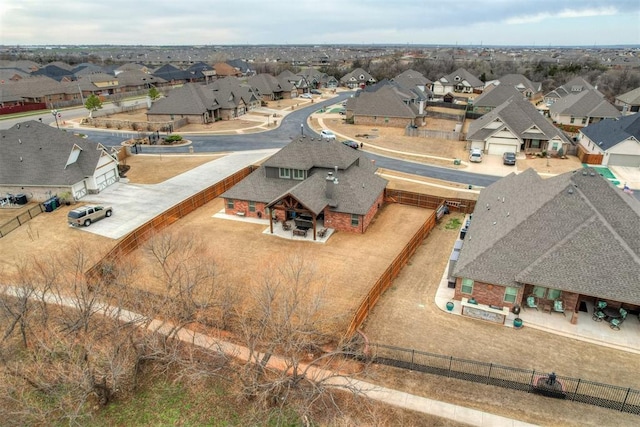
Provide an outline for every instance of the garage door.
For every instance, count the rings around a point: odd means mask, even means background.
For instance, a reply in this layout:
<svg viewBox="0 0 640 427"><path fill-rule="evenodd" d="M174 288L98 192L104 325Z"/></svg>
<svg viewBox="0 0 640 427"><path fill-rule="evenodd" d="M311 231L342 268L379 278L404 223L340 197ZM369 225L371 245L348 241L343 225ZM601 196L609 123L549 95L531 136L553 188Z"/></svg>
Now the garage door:
<svg viewBox="0 0 640 427"><path fill-rule="evenodd" d="M502 144L491 143L489 146L488 150L488 154L493 155L501 155L506 152L515 152L517 151L515 146L514 145Z"/></svg>
<svg viewBox="0 0 640 427"><path fill-rule="evenodd" d="M112 169L105 173L106 174L101 175L96 178L96 184L99 192L100 191L101 191L110 185L111 185L116 182L116 173L115 169Z"/></svg>
<svg viewBox="0 0 640 427"><path fill-rule="evenodd" d="M636 167L640 167L640 156L636 155L611 154L608 161L608 166L619 166Z"/></svg>

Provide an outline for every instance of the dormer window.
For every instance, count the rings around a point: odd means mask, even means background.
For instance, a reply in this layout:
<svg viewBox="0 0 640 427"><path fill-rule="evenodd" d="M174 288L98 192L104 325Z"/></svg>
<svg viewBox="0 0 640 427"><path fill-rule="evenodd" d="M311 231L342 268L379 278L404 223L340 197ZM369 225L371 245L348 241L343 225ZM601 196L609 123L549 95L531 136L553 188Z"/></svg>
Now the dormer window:
<svg viewBox="0 0 640 427"><path fill-rule="evenodd" d="M66 163L65 168L70 165L76 162L78 158L80 153L83 150L77 145L75 143L69 155L68 159Z"/></svg>

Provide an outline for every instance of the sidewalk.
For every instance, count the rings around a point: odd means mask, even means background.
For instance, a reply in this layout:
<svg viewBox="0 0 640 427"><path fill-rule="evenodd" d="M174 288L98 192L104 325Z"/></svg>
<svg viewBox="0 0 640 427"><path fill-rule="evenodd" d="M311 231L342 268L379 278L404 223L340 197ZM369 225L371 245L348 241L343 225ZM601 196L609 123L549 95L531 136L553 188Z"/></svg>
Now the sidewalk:
<svg viewBox="0 0 640 427"><path fill-rule="evenodd" d="M499 426L510 427L527 427L535 425L477 410L422 397L380 386L331 371L306 364L299 364L299 372L305 372L306 377L313 381L325 381L325 384L338 388L349 386L368 398L405 409L449 419L474 426L491 427ZM289 369L285 360L275 355L265 359L264 354L250 354L248 348L184 328L176 330L175 326L169 322L147 318L141 314L100 303L96 308L95 312L108 317L116 318L124 322L136 324L152 332L176 338L186 343L198 346L216 353L221 352L228 356L245 361L253 360L268 360L267 367L277 370ZM70 297L58 298L50 293L42 296L33 295L33 298L53 304L74 308L78 306L77 300ZM20 295L20 290L11 286L5 286L0 291L13 296Z"/></svg>

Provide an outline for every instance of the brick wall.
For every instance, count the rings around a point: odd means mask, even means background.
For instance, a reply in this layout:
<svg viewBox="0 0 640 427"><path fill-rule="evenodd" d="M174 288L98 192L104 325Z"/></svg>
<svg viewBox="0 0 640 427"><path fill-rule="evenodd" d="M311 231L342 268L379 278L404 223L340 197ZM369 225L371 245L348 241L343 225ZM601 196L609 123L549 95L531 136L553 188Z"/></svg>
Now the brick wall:
<svg viewBox="0 0 640 427"><path fill-rule="evenodd" d="M255 211L250 213L249 206L249 202L245 200L240 200L234 199L234 208L230 210L227 206L227 201L230 199L224 199L225 214L232 215L236 215L243 212L245 217L258 218L267 218L265 211L265 203L259 202L255 202ZM281 216L280 221L282 218L282 211Z"/></svg>
<svg viewBox="0 0 640 427"><path fill-rule="evenodd" d="M464 297L469 298L473 296L479 304L492 305L512 308L514 304L522 305L521 303L524 292L524 287L519 288L515 303L504 302L505 291L505 287L501 286L484 283L476 281L474 283L472 295L462 293L461 290L462 279L457 277L455 290L454 299L460 300Z"/></svg>

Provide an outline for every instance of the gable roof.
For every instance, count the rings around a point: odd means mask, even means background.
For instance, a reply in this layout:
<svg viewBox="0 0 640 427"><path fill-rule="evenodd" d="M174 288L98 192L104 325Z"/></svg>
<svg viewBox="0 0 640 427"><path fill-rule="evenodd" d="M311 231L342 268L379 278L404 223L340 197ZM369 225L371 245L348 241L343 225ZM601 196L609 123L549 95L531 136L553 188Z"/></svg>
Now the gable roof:
<svg viewBox="0 0 640 427"><path fill-rule="evenodd" d="M262 166L221 196L225 198L248 200L267 203L272 203L289 194L317 215L332 202L332 211L363 215L368 212L386 186L388 181L374 174L376 169L363 153L352 149L337 141L327 141L310 138L298 137L264 162ZM306 170L310 175L303 181L274 178L268 178L266 172L267 168L280 168ZM334 202L326 198L326 172L332 172L338 179L338 184L334 188Z"/></svg>
<svg viewBox="0 0 640 427"><path fill-rule="evenodd" d="M519 92L523 92L529 90L534 93L540 92L542 89L542 84L538 82L536 83L532 82L525 76L521 74L508 74L499 78L500 85L509 85L515 87Z"/></svg>
<svg viewBox="0 0 640 427"><path fill-rule="evenodd" d="M384 82L378 82L375 88L359 92L355 98L349 99L348 106L349 110L352 110L354 115L359 116L373 116L403 118L415 119L418 116L415 110L408 105L409 100L418 98L415 94L403 90L397 85L384 84Z"/></svg>
<svg viewBox="0 0 640 427"><path fill-rule="evenodd" d="M640 202L612 185L609 181L589 168L542 180L532 168L518 175L512 174L487 187L481 193L454 272L455 276L503 286L520 286L525 283L640 305L640 283L637 278L640 267Z"/></svg>
<svg viewBox="0 0 640 427"><path fill-rule="evenodd" d="M498 128L488 128L487 125L498 120L508 127L514 135L522 140L528 137L526 132L534 127L540 131L549 140L556 138L566 143L570 143L567 137L557 128L551 123L528 101L522 98L522 94L512 97L498 107L471 123L467 135L467 140L485 140L491 135L501 130L502 126ZM539 133L535 138L540 138Z"/></svg>
<svg viewBox="0 0 640 427"><path fill-rule="evenodd" d="M171 114L200 115L220 107L211 89L196 83L188 83L171 91L167 96L158 100L152 104L147 113L148 115L159 114Z"/></svg>
<svg viewBox="0 0 640 427"><path fill-rule="evenodd" d="M603 150L607 150L624 141L630 138L635 138L635 140L640 142L640 114L631 114L633 115L624 116L614 119L605 119L581 129L581 132L592 141L598 145Z"/></svg>
<svg viewBox="0 0 640 427"><path fill-rule="evenodd" d="M640 105L640 87L637 88L616 97L616 99L626 104L633 105Z"/></svg>
<svg viewBox="0 0 640 427"><path fill-rule="evenodd" d="M0 185L13 186L69 186L81 181L94 174L100 157L108 154L101 144L84 139L33 120L17 124L7 130L0 130ZM76 146L80 148L80 154L74 163L66 165L71 152Z"/></svg>
<svg viewBox="0 0 640 427"><path fill-rule="evenodd" d="M248 82L255 91L261 96L270 96L275 93L279 93L285 90L282 86L280 81L270 74L263 73L250 77L248 80Z"/></svg>
<svg viewBox="0 0 640 427"><path fill-rule="evenodd" d="M454 85L461 82L467 82L471 88L483 88L484 86L483 82L464 68L459 68L459 69L449 74L438 79L434 84L439 83L443 85L449 84L450 85Z"/></svg>
<svg viewBox="0 0 640 427"><path fill-rule="evenodd" d="M619 110L611 104L598 92L594 90L586 90L575 93L571 93L552 104L549 108L550 114L556 114L569 115L577 117L587 117L610 118L619 117L621 114Z"/></svg>
<svg viewBox="0 0 640 427"><path fill-rule="evenodd" d="M351 81L355 81L361 83L371 82L375 82L375 80L368 72L361 68L357 68L352 71L344 75L340 80L341 83L346 83Z"/></svg>
<svg viewBox="0 0 640 427"><path fill-rule="evenodd" d="M521 97L523 96L514 86L506 84L500 84L495 86L491 86L485 89L482 94L473 99L473 104L474 108L480 107L489 108L496 108L508 100L512 97Z"/></svg>

